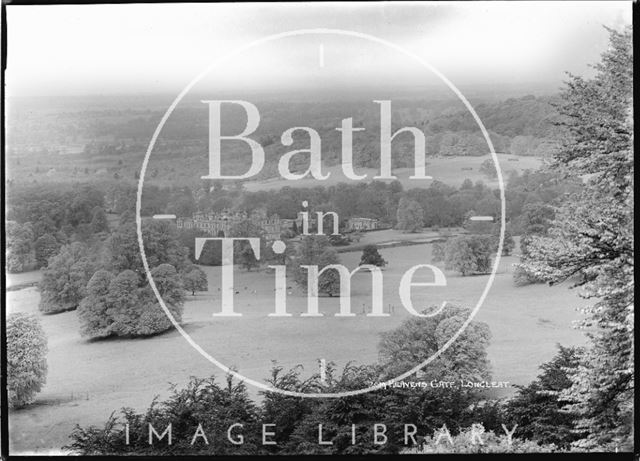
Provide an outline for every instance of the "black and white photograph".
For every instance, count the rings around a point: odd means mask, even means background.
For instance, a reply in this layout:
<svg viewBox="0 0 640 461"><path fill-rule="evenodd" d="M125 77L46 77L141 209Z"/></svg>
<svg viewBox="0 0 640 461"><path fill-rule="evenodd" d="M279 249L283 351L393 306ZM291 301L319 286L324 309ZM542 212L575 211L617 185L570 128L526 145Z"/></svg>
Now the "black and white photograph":
<svg viewBox="0 0 640 461"><path fill-rule="evenodd" d="M3 137L2 457L47 456L312 456L529 454L639 456L634 441L634 201L633 18L637 5L630 1L86 3L44 4L2 0Z"/></svg>

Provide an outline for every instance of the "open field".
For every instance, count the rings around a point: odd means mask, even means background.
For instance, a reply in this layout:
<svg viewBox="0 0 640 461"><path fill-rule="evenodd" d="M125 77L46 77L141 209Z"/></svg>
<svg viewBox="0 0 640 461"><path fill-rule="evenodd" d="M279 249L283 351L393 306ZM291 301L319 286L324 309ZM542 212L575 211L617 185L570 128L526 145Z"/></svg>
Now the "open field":
<svg viewBox="0 0 640 461"><path fill-rule="evenodd" d="M38 270L20 273L6 274L6 288L10 290L37 284L41 280L42 276L42 272Z"/></svg>
<svg viewBox="0 0 640 461"><path fill-rule="evenodd" d="M387 229L367 232L363 232L359 241L343 246L336 247L338 252L362 251L363 247L367 245L374 244L380 248L390 248L396 246L432 243L437 240L443 239L445 235L450 236L465 232L463 228L442 228L437 231L426 228L419 232L408 233L395 229Z"/></svg>
<svg viewBox="0 0 640 461"><path fill-rule="evenodd" d="M432 157L427 158L426 174L432 177L432 180L422 180L408 179L415 171L411 168L395 168L393 172L405 189L428 187L435 180L457 187L467 178L474 182L481 181L490 186L498 187L498 179L490 179L484 174L479 171L480 166L486 159L491 159L490 155L483 156L466 156ZM528 169L537 170L542 164L542 160L537 157L519 156L508 154L500 153L497 158L506 181L506 176L510 170L516 170L519 174ZM291 187L307 187L312 188L318 185L318 180L311 177L295 181L286 180L280 177L270 178L270 179L245 183L246 190L251 191L279 189L286 186ZM352 183L351 179L345 177L339 164L323 168L323 173L331 173L330 177L320 183L326 187L337 184L341 182ZM373 177L379 175L379 170L370 168L353 168L357 174L367 174L367 178L362 181L371 181Z"/></svg>
<svg viewBox="0 0 640 461"><path fill-rule="evenodd" d="M137 183L134 173L139 172L144 154L136 152L127 155L98 157L85 154L69 155L34 155L33 161L17 163L15 159L8 160L7 169L10 177L22 177L41 182L112 181L116 172L119 180L133 184ZM463 156L427 157L427 174L432 176L433 180L420 180L408 179L415 171L411 168L399 168L392 170L405 189L420 187L427 187L435 180L457 187L467 178L474 182L481 181L493 187L498 187L497 180L489 178L479 171L480 163L492 157L486 156ZM341 182L350 183L354 181L344 176L340 165L324 166L322 172L330 172L332 176L320 182L311 177L296 181L286 180L279 176L267 179L244 182L245 189L249 191L272 190L288 187L315 187L319 184L327 187ZM193 185L193 179L202 176L198 173L203 167L201 159L191 156L185 156L180 168L176 169L173 164L170 178L156 178L153 183L160 186ZM515 170L520 173L528 169L534 170L539 168L542 163L541 158L500 153L498 157L505 180L509 170ZM365 168L355 168L356 174L368 174L364 181L370 181L379 173L379 169Z"/></svg>
<svg viewBox="0 0 640 461"><path fill-rule="evenodd" d="M303 364L307 373L316 372L319 358L335 362L340 367L349 361L367 363L376 360L379 333L395 327L410 315L401 307L397 289L400 278L410 265L430 262L431 245L414 245L383 249L379 251L390 264L384 271L384 305L396 305L392 316L384 318L367 318L361 314L363 306L370 306L370 278L364 274L355 275L352 289L352 310L359 315L349 318L332 317L338 309L338 298L321 298L320 309L326 315L321 318L305 318L298 315L306 309L306 296L296 288L289 289L287 309L294 316L287 318L269 318L266 314L273 311L273 276L265 272L236 271L235 309L244 316L233 318L213 318L212 313L220 310L219 298L220 267L205 267L209 280L209 292L188 297L183 318L184 328L199 345L217 359L253 379L261 381L268 376L273 360L286 367ZM47 383L32 406L10 413L11 452L57 450L69 441L67 437L74 425L102 424L113 411L125 405L140 410L146 408L155 394L167 396L169 382L184 384L190 375L223 377L223 373L201 356L175 331L149 338L132 340L118 339L88 342L79 337L76 312L40 317L49 339L49 371ZM515 257L503 258L493 287L476 318L489 324L493 337L489 350L494 379L524 385L537 375L539 365L554 356L556 343L567 345L585 343L583 332L571 328L571 321L579 318L574 308L585 303L565 286L546 287L540 284L516 289L512 284L511 264L517 261ZM418 308L447 301L471 306L475 304L487 280L486 276L462 277L447 272L448 288L413 288L414 305ZM39 294L35 286L7 293L7 311L37 311ZM343 264L354 268L360 257L359 251L341 254ZM252 397L259 397L256 388L249 386Z"/></svg>

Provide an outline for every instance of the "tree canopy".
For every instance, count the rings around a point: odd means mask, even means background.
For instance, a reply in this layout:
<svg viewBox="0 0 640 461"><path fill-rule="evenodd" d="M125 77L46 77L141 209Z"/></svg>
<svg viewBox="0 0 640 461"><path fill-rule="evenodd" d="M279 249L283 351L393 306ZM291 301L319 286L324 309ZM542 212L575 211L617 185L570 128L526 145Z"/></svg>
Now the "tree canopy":
<svg viewBox="0 0 640 461"><path fill-rule="evenodd" d="M586 446L617 447L632 444L634 380L633 346L634 318L633 178L632 59L631 28L620 31L610 30L610 45L595 68L597 73L592 79L571 76L561 96L560 111L563 142L551 166L569 178L586 177L586 188L566 199L559 208L546 236L535 236L529 246L528 269L551 284L571 279L582 289L582 296L593 299L593 304L584 310L583 326L589 327L591 345L582 356L579 366L571 376L572 383L564 398L571 403L568 408L580 416L579 428L586 430L589 436L581 443Z"/></svg>

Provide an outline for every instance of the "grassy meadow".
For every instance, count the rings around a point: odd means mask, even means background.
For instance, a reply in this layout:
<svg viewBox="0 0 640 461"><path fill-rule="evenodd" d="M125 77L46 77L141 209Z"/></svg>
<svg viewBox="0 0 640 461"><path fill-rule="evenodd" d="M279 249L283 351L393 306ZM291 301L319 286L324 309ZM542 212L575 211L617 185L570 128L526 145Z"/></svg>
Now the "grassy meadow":
<svg viewBox="0 0 640 461"><path fill-rule="evenodd" d="M355 276L352 285L352 311L358 315L348 318L333 317L339 306L339 298L320 298L321 318L305 318L298 315L306 309L306 295L291 283L287 300L288 318L270 318L266 315L273 310L273 275L263 271L235 270L235 309L244 316L233 318L216 318L211 315L220 310L220 267L204 267L209 279L209 291L187 297L183 318L184 330L209 354L248 377L264 382L275 360L286 368L302 363L306 375L316 372L320 358L335 362L340 368L348 362L367 363L375 361L380 332L396 327L410 315L400 304L398 289L400 278L411 265L428 263L431 258L431 244L381 248L380 253L390 263L384 271L384 307L396 306L389 318L368 318L361 313L370 303L370 277L364 272ZM49 341L47 384L31 406L10 413L12 453L36 450L40 453L55 452L68 442L68 435L75 425L102 424L112 412L123 407L146 409L153 395L167 396L170 383L185 384L189 377L215 375L223 379L223 373L199 354L175 330L145 339L113 339L88 342L79 336L76 311L40 317ZM493 337L488 352L492 363L494 380L524 385L538 374L538 366L554 355L556 342L566 345L585 343L583 332L572 328L572 321L579 318L575 308L586 302L565 286L535 285L517 288L512 285L512 266L517 257L503 257L494 285L476 318L489 324ZM414 288L412 297L416 310L445 301L471 306L475 305L488 276L462 277L446 271L447 288ZM36 312L40 294L35 286L7 292L7 312L21 311ZM359 264L360 252L341 253L341 262L351 268ZM259 398L258 389L249 385L251 396ZM426 280L427 273L418 271L416 280ZM503 396L515 392L514 387L503 389ZM37 272L20 277L32 281Z"/></svg>
<svg viewBox="0 0 640 461"><path fill-rule="evenodd" d="M393 173L406 189L418 187L428 187L435 180L457 187L467 178L474 182L481 181L491 187L498 187L498 179L491 179L480 171L480 166L486 159L491 159L490 155L482 156L461 156L431 157L427 159L426 174L434 178L430 180L417 180L408 178L415 173L413 168L394 168ZM500 153L498 157L499 164L506 182L507 175L512 169L521 174L526 170L537 170L543 163L542 158L531 156L522 156ZM253 181L245 183L245 189L249 191L276 190L286 186L291 187L314 187L318 185L318 181L311 177L295 181L286 180L279 176L270 179ZM341 183L354 183L351 179L345 177L340 164L323 168L323 173L331 173L330 177L322 181L322 185L326 187ZM353 168L357 174L364 174L368 176L362 181L371 181L373 177L380 174L379 169L367 168Z"/></svg>

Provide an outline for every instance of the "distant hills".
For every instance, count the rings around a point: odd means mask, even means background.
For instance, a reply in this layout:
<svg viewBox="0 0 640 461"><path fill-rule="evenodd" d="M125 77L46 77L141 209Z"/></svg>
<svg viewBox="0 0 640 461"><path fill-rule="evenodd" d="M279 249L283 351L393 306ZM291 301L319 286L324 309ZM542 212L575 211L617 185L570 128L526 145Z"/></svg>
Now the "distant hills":
<svg viewBox="0 0 640 461"><path fill-rule="evenodd" d="M101 96L68 98L45 99L38 105L28 99L12 99L7 107L7 167L13 180L93 181L101 178L135 182L147 146L171 98L164 96L142 96L129 98ZM263 181L277 177L277 160L286 152L309 147L308 135L302 132L294 136L294 145L285 147L279 142L282 131L295 126L307 126L316 130L321 137L323 161L326 166L339 165L341 161L341 133L336 130L343 118L353 117L353 127L364 127L365 131L355 132L353 138L354 167L376 170L379 166L379 105L369 100L308 101L284 102L263 100L255 103L261 114L260 126L252 136L265 147L266 164L262 172L253 179ZM497 100L489 97L471 101L489 132L496 151L517 156L544 158L556 148L554 96L527 96ZM458 100L449 99L392 99L392 123L394 131L403 126L416 126L425 132L428 154L432 158L482 157L488 155L488 147L471 115ZM152 155L147 173L157 181L176 184L188 184L206 173L208 150L208 107L192 97L178 106L163 129ZM224 146L223 159L224 171L229 174L244 172L248 169L249 149L244 143L235 142ZM392 150L393 168L413 168L413 136L403 133L394 140ZM242 110L230 107L223 110L223 134L236 134L244 128L246 117ZM299 155L292 167L302 172L308 166L304 155Z"/></svg>

